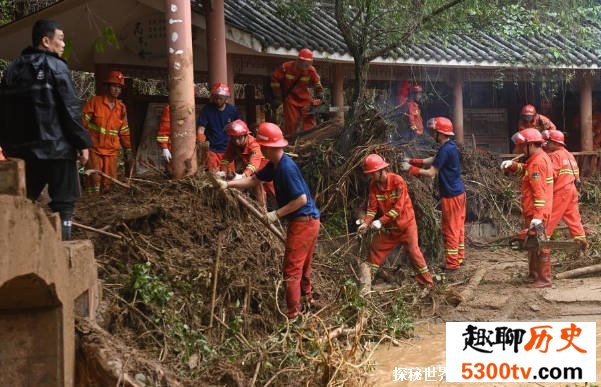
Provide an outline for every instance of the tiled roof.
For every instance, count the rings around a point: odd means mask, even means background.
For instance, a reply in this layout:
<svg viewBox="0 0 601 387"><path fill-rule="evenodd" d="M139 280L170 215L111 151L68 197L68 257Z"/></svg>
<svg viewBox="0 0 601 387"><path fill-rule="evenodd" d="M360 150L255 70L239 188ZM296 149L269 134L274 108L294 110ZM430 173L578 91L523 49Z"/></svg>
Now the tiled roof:
<svg viewBox="0 0 601 387"><path fill-rule="evenodd" d="M445 41L432 37L426 44L416 45L394 51L385 60L399 63L416 64L482 66L482 65L507 67L535 65L552 67L601 68L601 31L599 29L597 49L587 49L559 35L515 38L510 40L482 32L469 36L452 36ZM332 8L325 8L302 24L298 24L280 19L272 1L254 0L225 0L225 16L227 24L250 34L261 43L263 52L293 50L303 47L308 47L326 57L334 55L344 56L347 52L345 43L337 27ZM201 7L195 6L196 11L201 11ZM566 57L561 63L560 56Z"/></svg>

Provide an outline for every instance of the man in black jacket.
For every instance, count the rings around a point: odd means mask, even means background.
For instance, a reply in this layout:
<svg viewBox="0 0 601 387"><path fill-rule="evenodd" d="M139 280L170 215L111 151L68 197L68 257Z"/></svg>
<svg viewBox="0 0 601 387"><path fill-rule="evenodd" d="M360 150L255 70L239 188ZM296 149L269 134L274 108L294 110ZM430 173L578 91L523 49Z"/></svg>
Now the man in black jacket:
<svg viewBox="0 0 601 387"><path fill-rule="evenodd" d="M28 198L36 201L46 184L51 199L50 208L61 215L63 240L70 239L72 218L75 202L80 193L80 189L76 165L76 157L84 165L88 159L88 148L93 145L91 138L83 126L81 116L81 104L75 93L69 69L66 63L61 58L65 46L63 29L58 23L46 20L38 20L32 30L32 46L25 49L19 58L12 62L5 72L0 88L0 145L9 157L23 158L26 163L26 182Z"/></svg>

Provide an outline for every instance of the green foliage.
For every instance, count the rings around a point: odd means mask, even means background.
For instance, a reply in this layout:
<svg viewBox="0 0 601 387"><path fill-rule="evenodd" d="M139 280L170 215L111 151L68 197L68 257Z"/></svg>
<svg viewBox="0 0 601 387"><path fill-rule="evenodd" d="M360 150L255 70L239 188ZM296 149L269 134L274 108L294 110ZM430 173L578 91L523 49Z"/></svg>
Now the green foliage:
<svg viewBox="0 0 601 387"><path fill-rule="evenodd" d="M195 354L200 354L200 364L204 365L211 362L217 354L216 350L209 342L208 338L201 332L192 328L183 322L175 315L175 319L170 325L169 335L177 345L177 351L186 359Z"/></svg>
<svg viewBox="0 0 601 387"><path fill-rule="evenodd" d="M339 302L339 309L336 317L337 323L351 326L357 323L357 318L361 309L367 307L367 301L360 293L359 285L352 279L347 279L343 286L343 288Z"/></svg>
<svg viewBox="0 0 601 387"><path fill-rule="evenodd" d="M514 39L520 36L563 35L570 39L576 39L584 46L599 45L598 35L601 24L601 5L598 0L541 0L534 2L518 0L420 0L334 0L315 2L291 0L278 0L278 9L282 15L291 14L298 19L315 18L326 9L333 9L338 27L353 58L359 74L367 74L366 69L371 61L379 57L399 55L408 45L425 43L432 39L460 44L463 35L477 40L483 31L509 39ZM537 60L542 64L548 64L550 60L556 63L565 63L564 54L559 47L549 47L549 54L541 58L533 57L527 49L523 55L529 64ZM364 98L364 80L358 79L353 96L353 103Z"/></svg>
<svg viewBox="0 0 601 387"><path fill-rule="evenodd" d="M410 318L403 298L403 294L399 292L396 295L392 304L391 312L387 313L385 316L386 323L389 333L392 337L398 337L406 334L414 329L414 325Z"/></svg>
<svg viewBox="0 0 601 387"><path fill-rule="evenodd" d="M161 307L165 306L174 295L167 285L157 276L151 273L151 262L147 262L134 265L126 291L132 296L141 298L142 302L148 306L152 306Z"/></svg>

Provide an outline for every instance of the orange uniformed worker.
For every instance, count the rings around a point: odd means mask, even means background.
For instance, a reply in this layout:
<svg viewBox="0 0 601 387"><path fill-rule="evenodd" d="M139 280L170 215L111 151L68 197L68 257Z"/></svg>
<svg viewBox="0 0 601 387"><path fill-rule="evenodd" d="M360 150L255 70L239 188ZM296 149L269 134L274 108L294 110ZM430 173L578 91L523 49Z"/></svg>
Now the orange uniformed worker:
<svg viewBox="0 0 601 387"><path fill-rule="evenodd" d="M423 176L434 178L438 176L438 184L440 191L442 211L442 228L445 250L445 270L457 270L463 262L465 256L464 235L464 227L466 215L466 197L465 188L461 176L461 164L459 151L454 141L450 138L454 136L452 121L445 117L437 117L428 120L428 128L435 140L441 146L435 156L424 159L415 158L411 159L404 159L401 168L416 177Z"/></svg>
<svg viewBox="0 0 601 387"><path fill-rule="evenodd" d="M529 104L523 107L520 114L519 131L530 128L534 128L541 132L545 130L556 130L555 124L547 117L541 114L538 114L534 106Z"/></svg>
<svg viewBox="0 0 601 387"><path fill-rule="evenodd" d="M230 136L230 140L228 144L221 163L220 170L224 175L229 174L228 178L236 180L254 175L257 171L266 166L269 160L264 157L261 151L261 147L253 136L249 134L249 130L247 125L244 121L239 119L229 124L226 128L226 134ZM265 207L266 202L266 192L275 197L273 182L265 182L255 186L255 195L258 201ZM243 171L239 174L236 172L241 169Z"/></svg>
<svg viewBox="0 0 601 387"><path fill-rule="evenodd" d="M418 84L411 87L408 99L406 103L406 107L403 111L406 115L407 120L409 128L412 132L418 135L423 135L424 131L423 119L421 114L420 105L421 101L423 97L423 91L422 87Z"/></svg>
<svg viewBox="0 0 601 387"><path fill-rule="evenodd" d="M171 171L171 161L172 157L171 150L171 138L170 115L170 106L168 103L164 108L161 115L160 119L159 128L157 132L156 140L161 150L161 154L166 164L167 171Z"/></svg>
<svg viewBox="0 0 601 387"><path fill-rule="evenodd" d="M131 161L132 157L131 150L130 132L128 124L126 108L122 101L118 99L125 84L124 75L118 71L111 71L104 82L108 87L108 92L104 95L98 95L91 98L84 107L82 111L84 125L88 130L95 144L90 150L89 159L86 165L86 169L96 169L116 179L117 173L119 153L122 147L124 148L126 161ZM104 190L108 190L111 181L97 174L92 174L87 177L85 184L86 192L90 194L96 194L100 192L101 182Z"/></svg>
<svg viewBox="0 0 601 387"><path fill-rule="evenodd" d="M294 61L285 62L274 71L271 78L271 86L274 96L272 106L276 108L283 103L284 115L284 135L291 135L298 131L299 122L302 122L302 130L306 131L316 126L316 118L310 111L310 107L321 103L323 90L319 75L313 65L313 55L310 49L304 48L299 51L298 58ZM314 87L315 93L315 99L312 98L309 89L310 87Z"/></svg>
<svg viewBox="0 0 601 387"><path fill-rule="evenodd" d="M366 215L362 220L358 230L361 235L371 228L376 231L371 243L368 260L360 265L360 280L363 285L363 292L370 292L373 275L384 262L387 255L397 246L402 245L406 247L412 265L416 272L415 278L420 285L432 286L433 282L425 260L418 244L418 232L412 203L408 193L407 186L402 177L387 170L388 164L379 154L369 154L363 162L363 172L368 175L370 180L368 205Z"/></svg>
<svg viewBox="0 0 601 387"><path fill-rule="evenodd" d="M2 149L0 146L0 161L5 161L6 159L6 157L5 157Z"/></svg>
<svg viewBox="0 0 601 387"><path fill-rule="evenodd" d="M553 206L551 215L548 226L546 228L547 235L550 237L562 218L569 229L571 236L585 247L588 245L584 229L582 223L578 205L578 190L576 185L579 180L579 170L577 162L573 155L566 148L564 134L560 130L545 131L541 134L546 142L544 147L552 162L554 171Z"/></svg>
<svg viewBox="0 0 601 387"><path fill-rule="evenodd" d="M548 228L553 205L553 164L547 153L543 151L542 146L544 142L541 132L534 128L530 128L519 132L512 136L512 141L517 145L521 146L524 154L527 159L524 164L509 160L503 161L501 165L502 170L522 175L522 196L521 200L525 229L533 229L541 225ZM551 277L550 249L530 249L528 253L529 271L528 279L534 283L530 286L538 288L548 287L552 286Z"/></svg>
<svg viewBox="0 0 601 387"><path fill-rule="evenodd" d="M320 213L313 200L310 191L298 166L284 151L288 143L279 127L272 123L264 122L259 125L256 139L261 147L262 152L269 161L267 165L252 175L238 180L227 181L219 180L221 189L234 188L250 188L267 181L274 183L278 208L265 214L266 222L273 223L283 218L288 221L283 266L283 275L286 285L287 317L291 319L298 319L301 312L301 299L305 298L305 305L310 306L313 302L313 293L311 281L312 261L313 254L320 228Z"/></svg>

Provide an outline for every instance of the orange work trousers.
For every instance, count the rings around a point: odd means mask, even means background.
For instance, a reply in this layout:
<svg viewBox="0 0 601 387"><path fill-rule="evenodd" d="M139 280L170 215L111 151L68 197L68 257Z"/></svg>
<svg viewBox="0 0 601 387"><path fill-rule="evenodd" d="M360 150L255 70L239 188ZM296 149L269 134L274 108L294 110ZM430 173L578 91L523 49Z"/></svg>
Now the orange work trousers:
<svg viewBox="0 0 601 387"><path fill-rule="evenodd" d="M373 265L380 266L384 263L387 255L398 245L403 245L406 249L413 267L417 274L416 279L419 283L425 282L430 283L432 282L426 262L422 253L419 247L418 240L417 227L414 220L407 229L401 230L397 228L376 233L372 239L369 255L369 260Z"/></svg>
<svg viewBox="0 0 601 387"><path fill-rule="evenodd" d="M309 106L304 106L292 101L289 99L283 104L284 122L284 130L283 134L286 136L297 133L299 124L299 120L302 120L302 131L306 131L316 126L316 119L314 115L310 113Z"/></svg>
<svg viewBox="0 0 601 387"><path fill-rule="evenodd" d="M225 153L219 153L209 150L207 153L206 164L206 168L211 172L216 172L220 169L221 163L223 159ZM234 162L227 166L229 171L234 171Z"/></svg>
<svg viewBox="0 0 601 387"><path fill-rule="evenodd" d="M554 192L552 212L545 230L548 236L551 236L562 218L569 229L572 238L577 239L585 238L585 232L582 223L578 205L578 192L574 184L570 183Z"/></svg>
<svg viewBox="0 0 601 387"><path fill-rule="evenodd" d="M310 278L312 257L319 232L320 224L319 219L314 219L310 218L302 221L290 221L287 228L287 234L285 252L283 266L283 275L286 285L287 316L292 319L301 312L301 296L305 296L308 300L312 300L312 290Z"/></svg>
<svg viewBox="0 0 601 387"><path fill-rule="evenodd" d="M445 268L452 270L459 268L465 256L464 233L464 227L466 215L466 195L465 192L457 196L450 198L442 198L441 202L442 206L442 232L444 241L445 255Z"/></svg>
<svg viewBox="0 0 601 387"><path fill-rule="evenodd" d="M104 155L96 153L93 149L90 149L88 161L86 164L86 169L93 169L98 170L114 178L117 178L118 160L119 155ZM111 181L108 179L98 174L94 173L87 176L85 180L85 192L89 194L99 194L101 186L104 191L108 191L110 188Z"/></svg>

